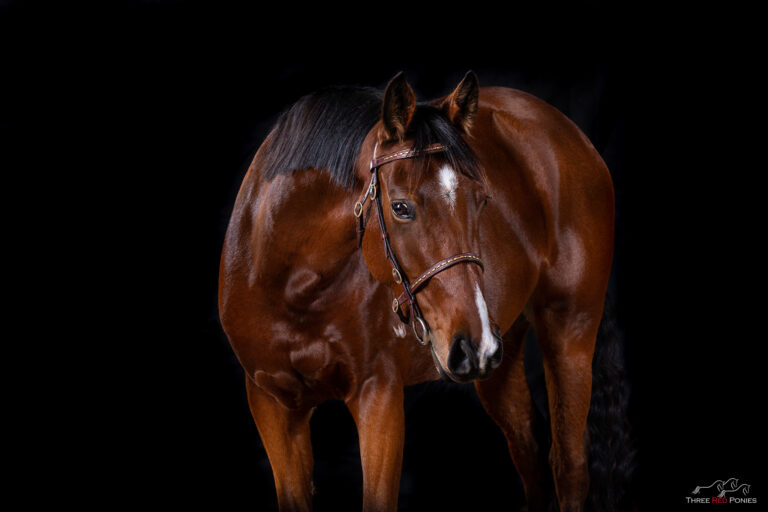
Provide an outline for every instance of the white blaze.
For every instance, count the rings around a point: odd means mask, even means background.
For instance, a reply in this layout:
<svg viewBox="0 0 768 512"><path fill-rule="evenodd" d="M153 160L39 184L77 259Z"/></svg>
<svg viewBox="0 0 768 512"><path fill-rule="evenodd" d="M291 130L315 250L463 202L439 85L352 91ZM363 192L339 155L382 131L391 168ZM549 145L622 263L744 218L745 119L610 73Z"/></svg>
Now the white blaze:
<svg viewBox="0 0 768 512"><path fill-rule="evenodd" d="M453 210L455 206L456 196L456 189L458 185L458 178L454 169L447 165L444 165L439 171L439 179L444 197L447 199L450 209Z"/></svg>
<svg viewBox="0 0 768 512"><path fill-rule="evenodd" d="M482 293L477 283L475 283L475 300L478 310L482 326L482 336L479 351L479 361L480 369L484 370L489 356L494 352L497 347L491 331L489 316L487 306Z"/></svg>

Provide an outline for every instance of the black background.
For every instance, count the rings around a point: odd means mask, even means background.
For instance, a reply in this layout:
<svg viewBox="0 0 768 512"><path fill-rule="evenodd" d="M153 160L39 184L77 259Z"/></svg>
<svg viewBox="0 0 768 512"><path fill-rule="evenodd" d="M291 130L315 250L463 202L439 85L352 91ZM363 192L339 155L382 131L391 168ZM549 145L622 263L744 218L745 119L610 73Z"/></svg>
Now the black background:
<svg viewBox="0 0 768 512"><path fill-rule="evenodd" d="M509 4L506 8L467 4L420 9L405 5L312 6L178 1L102 3L16 2L2 4L0 36L5 53L2 131L8 199L24 199L11 213L15 265L31 264L31 271L14 271L21 311L31 313L15 355L5 360L23 376L11 382L4 417L27 436L9 435L6 447L21 455L18 475L39 490L56 481L80 504L214 504L225 510L244 503L256 510L276 510L272 475L245 401L243 375L218 324L216 301L218 260L228 217L248 162L279 113L301 95L333 83L383 86L398 71L403 70L420 99L448 94L468 69L476 71L482 85L502 85L525 90L551 103L576 122L590 138L612 171L617 193L617 237L614 284L632 388L630 412L640 451L635 495L644 510L681 508L692 487L735 476L752 485L752 496L762 500L762 389L763 299L762 202L762 92L752 71L760 62L752 13L646 3L618 8L600 3ZM501 434L482 411L471 387L429 383L407 392L407 437L400 503L402 510L506 510L521 503L521 490ZM328 403L312 418L318 510L359 510L361 478L354 425L341 403ZM51 325L56 336L40 334Z"/></svg>

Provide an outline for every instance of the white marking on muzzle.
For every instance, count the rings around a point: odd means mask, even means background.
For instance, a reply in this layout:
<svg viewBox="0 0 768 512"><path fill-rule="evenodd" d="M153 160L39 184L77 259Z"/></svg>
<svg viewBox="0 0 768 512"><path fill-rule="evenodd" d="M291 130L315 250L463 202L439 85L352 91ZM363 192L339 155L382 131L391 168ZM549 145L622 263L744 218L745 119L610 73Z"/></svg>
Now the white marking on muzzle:
<svg viewBox="0 0 768 512"><path fill-rule="evenodd" d="M480 370L484 372L488 357L497 349L497 343L492 334L487 306L482 293L477 283L475 283L475 300L478 310L482 326L482 336L479 351L479 362Z"/></svg>
<svg viewBox="0 0 768 512"><path fill-rule="evenodd" d="M405 338L406 334L406 330L403 324L399 324L394 326L393 325L393 330L396 337L403 338Z"/></svg>
<svg viewBox="0 0 768 512"><path fill-rule="evenodd" d="M458 178L454 169L447 165L444 165L439 171L439 179L444 196L447 200L451 211L455 208L456 196L456 189L458 185Z"/></svg>

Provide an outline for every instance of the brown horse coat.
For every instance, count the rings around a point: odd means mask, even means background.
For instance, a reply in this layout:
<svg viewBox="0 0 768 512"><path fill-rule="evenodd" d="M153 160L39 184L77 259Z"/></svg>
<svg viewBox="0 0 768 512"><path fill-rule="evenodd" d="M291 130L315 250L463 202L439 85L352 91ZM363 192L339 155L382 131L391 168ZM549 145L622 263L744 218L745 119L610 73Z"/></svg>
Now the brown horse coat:
<svg viewBox="0 0 768 512"><path fill-rule="evenodd" d="M362 250L357 247L354 205L367 185L371 155L409 147L408 126L414 107L404 80L393 80L385 94L382 118L361 143L353 191L329 179L325 169L306 169L265 179L262 167L270 135L257 153L242 184L227 231L221 263L219 307L223 327L246 374L251 410L272 464L281 511L311 509L312 458L308 421L313 407L332 397L346 401L359 428L364 478L364 510L395 510L403 444L402 389L407 385L439 378L451 352L451 337L459 331L478 341L483 327L482 301L492 325L503 334L505 355L500 367L476 385L482 403L507 436L513 461L522 475L531 511L546 500L547 486L538 483L551 479L562 510L581 510L588 485L585 456L585 428L591 388L591 361L611 266L613 247L614 201L611 177L599 154L579 129L556 109L524 92L498 87L479 88L469 75L450 96L436 101L475 153L483 177L479 182L457 172L452 178L456 192L445 201L425 199L441 195L437 161L414 174L417 159L382 168L382 191L390 202L400 190L420 208L418 229L388 221L395 250L411 278L439 259L471 248L483 260L484 272L477 265L459 265L435 277L417 297L432 328L432 348L418 345L410 328L400 322L390 307L393 295L390 270L384 263L375 221L368 228ZM544 453L533 438L533 408L522 369L522 340L532 324L542 347L552 420L551 475Z"/></svg>

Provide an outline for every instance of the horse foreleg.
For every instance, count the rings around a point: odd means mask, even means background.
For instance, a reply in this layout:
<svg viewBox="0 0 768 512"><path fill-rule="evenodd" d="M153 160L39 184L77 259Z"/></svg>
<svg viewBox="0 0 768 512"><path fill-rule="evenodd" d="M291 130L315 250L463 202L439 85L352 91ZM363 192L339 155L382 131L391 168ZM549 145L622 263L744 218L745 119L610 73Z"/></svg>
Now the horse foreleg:
<svg viewBox="0 0 768 512"><path fill-rule="evenodd" d="M529 323L522 315L504 336L504 356L502 362L489 379L475 382L475 386L482 404L488 414L499 426L507 438L509 453L522 480L530 512L547 510L550 500L552 484L546 454L536 436L541 419L537 412L526 380L524 364L524 347L526 335L530 327Z"/></svg>
<svg viewBox="0 0 768 512"><path fill-rule="evenodd" d="M280 512L312 511L312 482L313 460L309 422L312 410L286 408L272 396L263 391L246 376L248 401L250 409L269 459L273 472Z"/></svg>
<svg viewBox="0 0 768 512"><path fill-rule="evenodd" d="M545 307L536 311L535 327L538 341L542 351L551 421L552 443L549 457L555 484L555 488L561 512L582 510L589 490L587 420L590 405L592 378L592 362L596 338L603 307L597 307L589 311L575 311L570 307L553 308Z"/></svg>
<svg viewBox="0 0 768 512"><path fill-rule="evenodd" d="M359 438L363 477L363 512L396 511L404 443L404 422L403 387L397 379L382 375L367 379L358 393L346 403L357 425Z"/></svg>

